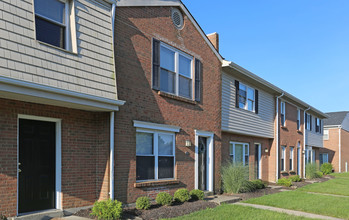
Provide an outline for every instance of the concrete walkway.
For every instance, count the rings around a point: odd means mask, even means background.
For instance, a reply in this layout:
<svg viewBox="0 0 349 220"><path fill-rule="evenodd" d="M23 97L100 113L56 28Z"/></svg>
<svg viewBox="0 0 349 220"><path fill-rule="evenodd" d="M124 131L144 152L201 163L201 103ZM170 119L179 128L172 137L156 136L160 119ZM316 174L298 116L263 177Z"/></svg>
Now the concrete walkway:
<svg viewBox="0 0 349 220"><path fill-rule="evenodd" d="M315 214L299 211L285 209L268 206L253 204L244 203L238 202L239 203L235 203L235 205L247 206L255 208L267 210L279 212L297 216L305 217L310 218L320 219L335 220L341 220L343 219L332 217Z"/></svg>
<svg viewBox="0 0 349 220"><path fill-rule="evenodd" d="M349 196L342 195L330 194L323 193L311 192L306 192L309 194L321 195L328 196L340 197L345 198L349 198Z"/></svg>

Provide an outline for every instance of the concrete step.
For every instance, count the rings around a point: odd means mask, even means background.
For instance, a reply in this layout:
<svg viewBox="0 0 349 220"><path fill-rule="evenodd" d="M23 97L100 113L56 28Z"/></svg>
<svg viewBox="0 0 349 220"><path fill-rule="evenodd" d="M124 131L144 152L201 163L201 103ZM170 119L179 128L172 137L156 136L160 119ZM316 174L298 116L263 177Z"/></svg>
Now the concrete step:
<svg viewBox="0 0 349 220"><path fill-rule="evenodd" d="M211 196L215 195L214 194L214 192L212 191L204 191L204 196L205 198Z"/></svg>
<svg viewBox="0 0 349 220"><path fill-rule="evenodd" d="M213 202L219 205L224 204L228 204L235 203L241 201L241 198L240 197L232 196L216 195L214 196L210 196L204 199L207 201Z"/></svg>
<svg viewBox="0 0 349 220"><path fill-rule="evenodd" d="M25 213L17 217L10 218L10 219L17 220L50 220L48 219L63 217L64 215L63 211L61 210L48 210L44 211L29 213Z"/></svg>

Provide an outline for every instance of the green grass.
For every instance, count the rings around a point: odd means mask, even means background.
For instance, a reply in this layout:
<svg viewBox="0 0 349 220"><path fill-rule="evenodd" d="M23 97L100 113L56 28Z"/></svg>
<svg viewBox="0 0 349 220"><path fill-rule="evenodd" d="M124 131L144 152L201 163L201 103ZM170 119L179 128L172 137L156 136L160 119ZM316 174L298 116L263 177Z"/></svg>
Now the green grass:
<svg viewBox="0 0 349 220"><path fill-rule="evenodd" d="M189 220L218 219L239 219L243 220L250 219L256 220L255 219L265 220L264 219L272 220L305 219L310 219L308 218L300 217L272 211L253 208L251 207L246 207L237 205L233 205L225 204L227 205L222 205L212 209L208 209L196 212L190 214L185 216L181 216L173 219L180 220Z"/></svg>
<svg viewBox="0 0 349 220"><path fill-rule="evenodd" d="M300 191L322 193L340 195L349 196L349 173L334 173L336 174L331 174L337 177L336 178L322 183L316 183L305 186L297 190Z"/></svg>
<svg viewBox="0 0 349 220"><path fill-rule="evenodd" d="M247 203L257 204L276 207L307 212L317 214L336 217L341 218L349 219L349 198L345 198L339 197L310 194L301 191L295 190L297 191L291 191L268 195L257 198L255 198L245 201Z"/></svg>

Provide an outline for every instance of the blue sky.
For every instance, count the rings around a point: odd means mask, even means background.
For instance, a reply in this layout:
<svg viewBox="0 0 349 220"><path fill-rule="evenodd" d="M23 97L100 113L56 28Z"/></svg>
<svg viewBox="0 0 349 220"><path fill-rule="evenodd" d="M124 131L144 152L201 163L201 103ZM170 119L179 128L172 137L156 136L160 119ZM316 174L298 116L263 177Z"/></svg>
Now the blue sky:
<svg viewBox="0 0 349 220"><path fill-rule="evenodd" d="M229 0L208 1L190 0L182 0L206 33L218 32L220 36L220 52L225 59L232 61L256 74L313 106L324 112L349 110L349 0L343 0Z"/></svg>

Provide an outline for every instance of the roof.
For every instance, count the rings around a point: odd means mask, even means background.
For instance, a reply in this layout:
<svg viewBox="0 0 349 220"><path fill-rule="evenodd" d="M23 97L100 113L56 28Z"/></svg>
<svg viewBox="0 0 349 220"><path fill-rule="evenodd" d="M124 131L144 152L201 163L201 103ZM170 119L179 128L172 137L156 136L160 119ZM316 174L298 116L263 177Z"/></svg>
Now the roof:
<svg viewBox="0 0 349 220"><path fill-rule="evenodd" d="M176 7L180 7L181 9L193 24L198 31L200 33L207 44L213 52L222 63L223 59L223 58L216 49L206 35L198 23L183 3L179 0L117 0L117 7L148 7L161 6Z"/></svg>
<svg viewBox="0 0 349 220"><path fill-rule="evenodd" d="M283 98L287 98L295 103L299 105L299 107L306 109L310 108L308 112L313 113L317 115L322 118L327 118L327 115L321 111L313 107L299 99L289 93L285 91L265 80L253 73L247 70L233 62L224 60L222 65L223 69L234 69L249 79L259 83L260 85L269 89L271 91L275 93L273 94L279 96L283 94Z"/></svg>
<svg viewBox="0 0 349 220"><path fill-rule="evenodd" d="M333 125L341 125L343 122L345 118L349 113L349 111L342 111L340 112L332 112L326 113L328 116L328 118L324 120L324 126Z"/></svg>

